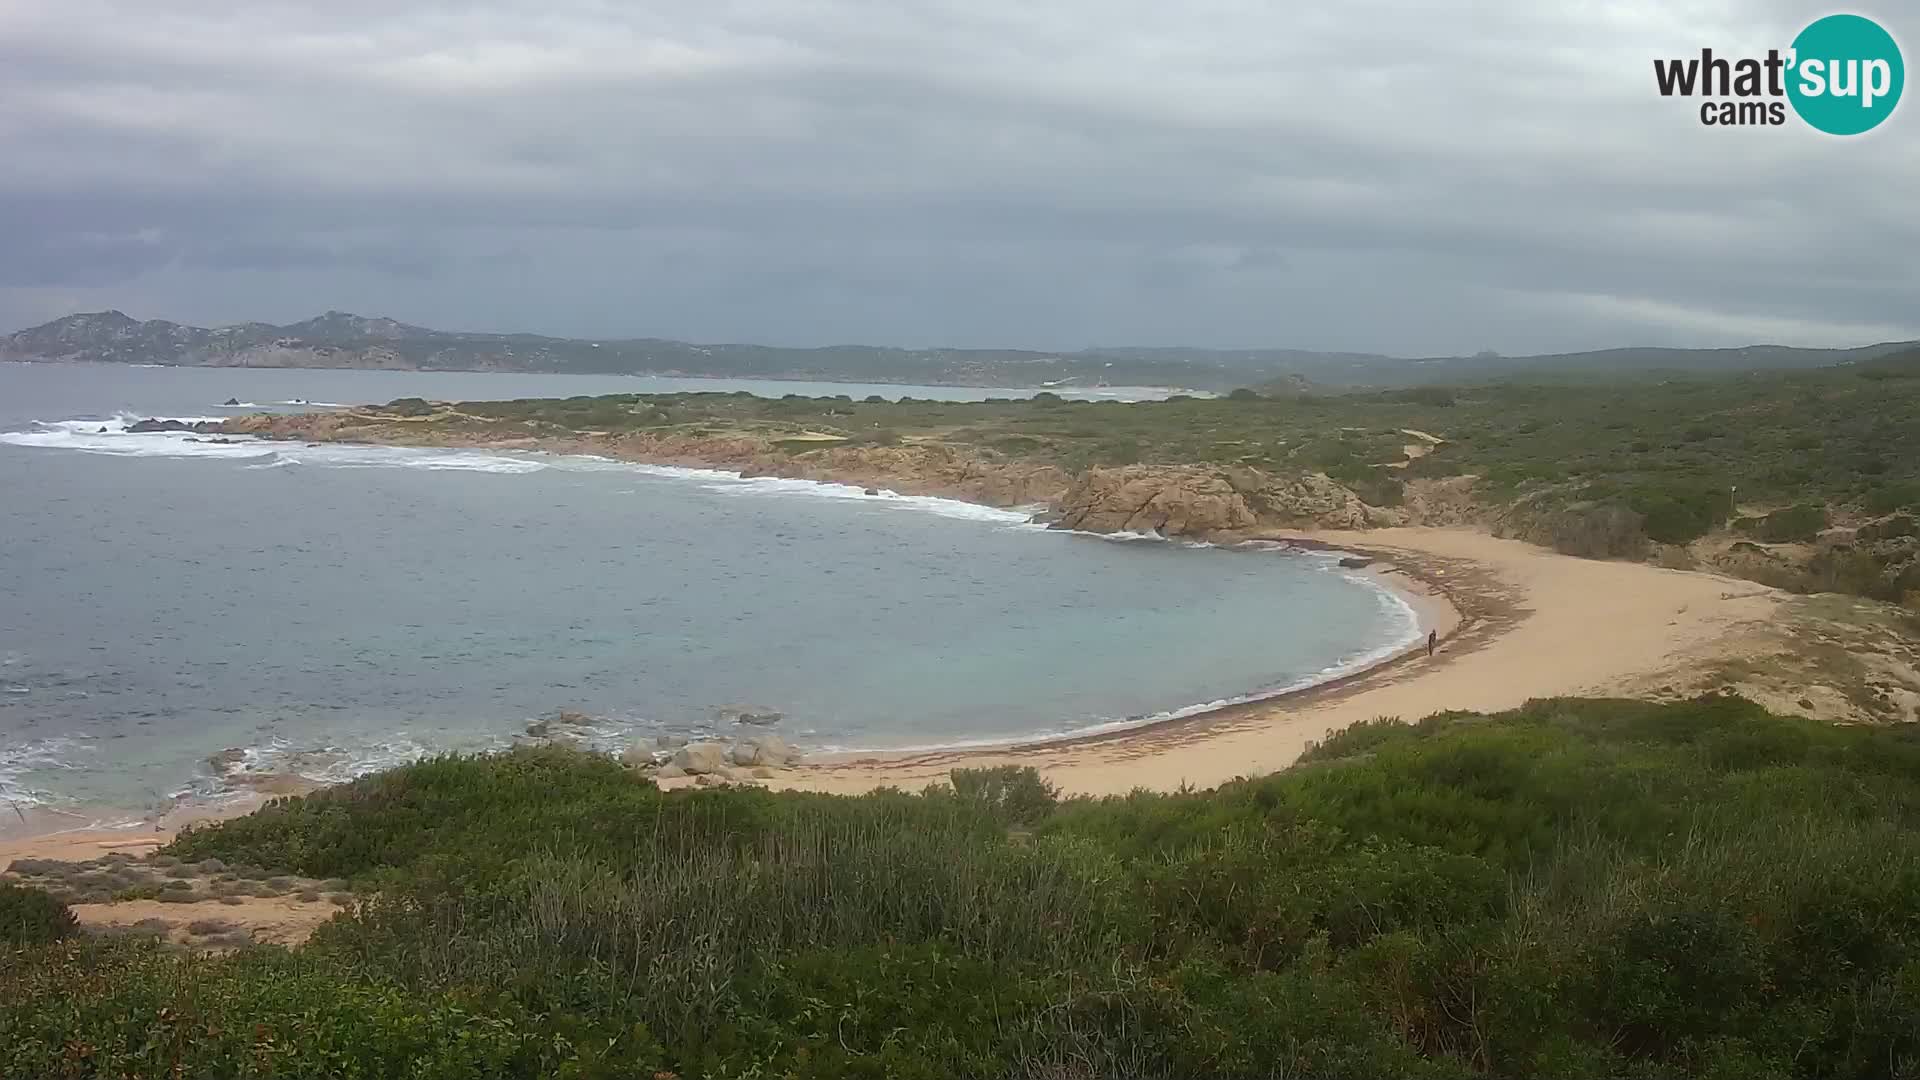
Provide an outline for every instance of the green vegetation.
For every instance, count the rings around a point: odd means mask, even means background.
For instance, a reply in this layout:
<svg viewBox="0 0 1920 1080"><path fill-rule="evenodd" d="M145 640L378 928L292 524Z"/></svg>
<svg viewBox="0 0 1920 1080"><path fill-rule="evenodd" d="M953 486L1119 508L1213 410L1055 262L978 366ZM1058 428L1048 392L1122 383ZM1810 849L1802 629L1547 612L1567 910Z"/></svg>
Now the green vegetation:
<svg viewBox="0 0 1920 1080"><path fill-rule="evenodd" d="M58 941L72 935L78 921L68 906L42 889L0 882L0 947L30 946Z"/></svg>
<svg viewBox="0 0 1920 1080"><path fill-rule="evenodd" d="M959 771L952 789L846 798L734 789L664 793L605 758L547 749L423 762L184 835L167 854L354 879L378 895L339 914L305 946L196 958L152 943L71 941L31 947L0 968L0 1076L1136 1077L1920 1077L1920 739L1913 730L1837 728L1773 716L1735 697L1676 704L1559 700L1492 717L1463 714L1350 727L1285 773L1198 793L1064 800L1028 770Z"/></svg>
<svg viewBox="0 0 1920 1080"><path fill-rule="evenodd" d="M1813 540L1828 524L1828 515L1824 506L1809 504L1799 504L1758 517L1740 519L1734 523L1735 530L1768 542L1801 542Z"/></svg>
<svg viewBox="0 0 1920 1080"><path fill-rule="evenodd" d="M1410 484L1472 477L1470 500L1482 518L1505 532L1579 556L1643 558L1660 545L1682 545L1729 531L1768 543L1812 540L1829 522L1868 523L1895 513L1920 513L1920 424L1920 354L1903 354L1856 367L1735 377L1431 386L1330 395L1234 393L1225 398L1089 403L1042 392L1031 399L968 403L789 396L778 400L715 393L467 403L424 420L457 435L561 434L585 431L672 437L746 436L798 460L846 446L900 445L1059 468L1071 475L1089 468L1144 464L1250 468L1277 475L1323 472L1378 508L1406 506ZM1851 542L1836 538L1815 557L1724 563L1720 568L1803 591L1840 590L1898 602L1920 595L1920 538L1866 530ZM1751 519L1740 517L1741 504L1786 507ZM399 415L418 416L420 404L395 402Z"/></svg>
<svg viewBox="0 0 1920 1080"><path fill-rule="evenodd" d="M1551 490L1563 504L1589 500L1634 509L1665 535L1689 537L1727 522L1735 490L1741 501L1843 507L1877 515L1920 505L1920 432L1910 418L1920 412L1920 379L1885 379L1867 368L1787 374L1587 384L1514 382L1325 395L1089 403L1043 393L1030 400L967 402L790 397L778 400L714 393L465 403L444 422L454 427L500 421L570 430L589 428L638 432L738 431L768 435L825 433L854 438L881 428L902 436L1075 469L1131 463L1243 465L1278 471L1320 470L1338 477L1372 474L1382 483L1470 474L1481 477L1496 506L1520 495ZM1423 457L1407 461L1408 429L1433 433L1444 440Z"/></svg>

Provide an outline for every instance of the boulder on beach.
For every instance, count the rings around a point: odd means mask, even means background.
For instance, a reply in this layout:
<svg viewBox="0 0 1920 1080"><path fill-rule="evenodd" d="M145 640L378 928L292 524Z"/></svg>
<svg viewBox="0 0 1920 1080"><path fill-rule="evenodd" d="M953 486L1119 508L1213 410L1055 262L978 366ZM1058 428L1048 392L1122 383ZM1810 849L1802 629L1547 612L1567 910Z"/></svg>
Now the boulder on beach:
<svg viewBox="0 0 1920 1080"><path fill-rule="evenodd" d="M784 767L795 762L800 755L785 740L776 735L767 734L741 740L734 745L731 752L733 763L745 767Z"/></svg>
<svg viewBox="0 0 1920 1080"><path fill-rule="evenodd" d="M654 751L638 746L632 746L627 748L620 754L619 759L622 764L632 767L651 767L657 763Z"/></svg>
<svg viewBox="0 0 1920 1080"><path fill-rule="evenodd" d="M764 726L776 724L784 718L784 714L780 711L761 706L741 705L723 706L715 712L720 723L735 723Z"/></svg>
<svg viewBox="0 0 1920 1080"><path fill-rule="evenodd" d="M1340 558L1338 563L1342 568L1355 569L1364 568L1372 564L1374 560L1368 557L1353 556Z"/></svg>
<svg viewBox="0 0 1920 1080"><path fill-rule="evenodd" d="M671 763L688 774L696 776L718 774L727 769L727 746L718 742L689 743L678 749L673 756Z"/></svg>

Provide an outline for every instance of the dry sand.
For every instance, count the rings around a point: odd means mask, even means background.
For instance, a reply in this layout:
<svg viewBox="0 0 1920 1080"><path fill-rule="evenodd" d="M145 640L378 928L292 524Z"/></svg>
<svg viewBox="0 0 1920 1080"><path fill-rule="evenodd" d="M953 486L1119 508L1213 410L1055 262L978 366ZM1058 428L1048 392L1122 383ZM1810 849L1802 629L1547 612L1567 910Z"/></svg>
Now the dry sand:
<svg viewBox="0 0 1920 1080"><path fill-rule="evenodd" d="M99 929L157 929L173 942L201 949L226 949L248 941L291 945L301 943L319 926L341 910L331 899L301 900L295 889L282 896L233 896L224 901L212 899L183 903L144 899L72 904L71 909L82 924ZM171 827L139 829L79 829L34 836L0 838L0 871L8 870L16 858L85 862L116 853L143 859L177 835ZM318 884L302 878L300 885L307 888ZM222 924L221 929L209 929L209 924Z"/></svg>
<svg viewBox="0 0 1920 1080"><path fill-rule="evenodd" d="M1102 794L1212 786L1237 777L1268 773L1287 767L1315 740L1355 722L1386 716L1412 720L1448 709L1503 710L1546 696L1625 694L1657 685L1664 673L1684 671L1710 657L1720 658L1748 631L1773 619L1782 596L1774 589L1718 575L1670 570L1636 563L1579 559L1465 528L1398 528L1353 532L1304 532L1285 536L1374 556L1390 563L1381 578L1407 591L1426 625L1442 634L1441 649L1429 660L1423 646L1360 675L1286 697L1229 708L1136 732L1011 750L864 758L813 765L775 780L776 786L851 794L887 784L913 790L942 779L950 768L1003 764L1032 765L1068 793Z"/></svg>
<svg viewBox="0 0 1920 1080"><path fill-rule="evenodd" d="M71 909L83 925L104 929L166 924L165 936L176 943L203 948L228 948L249 942L292 945L304 942L313 930L342 910L330 901L303 901L290 897L247 897L232 905L216 901L170 903L151 900L125 900L107 903L72 905ZM209 923L223 924L230 929L209 934L195 931Z"/></svg>

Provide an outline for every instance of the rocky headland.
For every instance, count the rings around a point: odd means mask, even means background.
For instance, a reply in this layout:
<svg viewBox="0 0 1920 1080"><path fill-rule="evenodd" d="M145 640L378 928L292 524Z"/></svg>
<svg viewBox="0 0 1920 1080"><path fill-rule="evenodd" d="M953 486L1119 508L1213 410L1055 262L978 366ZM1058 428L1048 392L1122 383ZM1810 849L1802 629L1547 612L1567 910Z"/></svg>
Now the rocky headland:
<svg viewBox="0 0 1920 1080"><path fill-rule="evenodd" d="M918 440L897 445L862 445L777 437L751 432L529 432L513 425L476 418L460 423L432 423L382 412L356 410L313 414L255 414L218 422L142 421L129 431L191 431L202 435L247 436L280 440L589 454L649 464L734 471L745 477L772 476L955 499L1000 508L1030 507L1052 527L1096 533L1140 532L1196 539L1239 537L1266 529L1360 529L1407 524L1410 510L1370 506L1359 495L1320 472L1279 477L1256 468L1145 464L1087 469L1073 475L1056 465L1025 462L985 449Z"/></svg>

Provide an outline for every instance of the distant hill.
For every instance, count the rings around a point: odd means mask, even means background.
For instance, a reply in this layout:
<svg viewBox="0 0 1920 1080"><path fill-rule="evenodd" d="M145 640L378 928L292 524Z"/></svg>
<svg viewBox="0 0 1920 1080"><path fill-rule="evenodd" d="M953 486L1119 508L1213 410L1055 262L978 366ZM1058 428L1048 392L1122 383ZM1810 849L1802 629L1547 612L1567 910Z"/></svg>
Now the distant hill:
<svg viewBox="0 0 1920 1080"><path fill-rule="evenodd" d="M799 349L737 344L700 345L661 339L568 339L536 335L447 332L335 311L288 326L252 323L216 328L193 327L162 320L138 321L118 311L72 315L0 338L0 359L39 361L88 361L224 367L286 367L643 374L1018 387L1140 385L1227 389L1245 382L1244 376L1218 364L1157 361L1095 354L981 349L907 349L854 345Z"/></svg>
<svg viewBox="0 0 1920 1080"><path fill-rule="evenodd" d="M1819 368L1876 362L1881 358L1914 350L1919 343L1908 341L1841 349L1821 349L1766 345L1719 349L1621 348L1585 352L1508 357L1485 353L1473 356L1399 359L1338 354L1284 354L1290 357L1319 357L1287 360L1283 375L1253 384L1263 392L1298 392L1301 378L1320 385L1390 387L1446 384L1516 378L1590 378L1663 373L1706 375ZM1242 358L1268 354L1231 354Z"/></svg>
<svg viewBox="0 0 1920 1080"><path fill-rule="evenodd" d="M1864 374L1881 377L1910 378L1920 377L1920 347L1906 348L1860 360L1849 361L1848 365Z"/></svg>
<svg viewBox="0 0 1920 1080"><path fill-rule="evenodd" d="M1174 347L1105 347L1073 352L956 348L910 349L856 345L792 348L737 344L704 345L664 339L581 339L442 331L336 311L286 326L255 322L209 329L160 320L138 321L119 311L72 315L0 338L0 360L83 361L226 367L290 367L643 374L1016 387L1142 385L1220 391L1251 385L1294 394L1313 387L1392 387L1513 377L1590 376L1654 371L1730 373L1867 363L1920 346L1920 342L1897 342L1850 349L1809 349L1767 345L1730 349L1629 348L1525 357L1479 356L1406 359L1374 354L1275 349L1221 350Z"/></svg>

